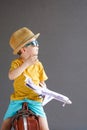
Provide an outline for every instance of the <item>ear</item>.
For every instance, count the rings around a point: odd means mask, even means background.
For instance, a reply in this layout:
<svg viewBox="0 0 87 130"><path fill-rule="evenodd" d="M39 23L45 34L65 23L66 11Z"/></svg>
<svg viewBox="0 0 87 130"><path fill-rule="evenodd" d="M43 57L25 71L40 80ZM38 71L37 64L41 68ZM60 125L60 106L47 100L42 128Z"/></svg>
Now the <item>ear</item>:
<svg viewBox="0 0 87 130"><path fill-rule="evenodd" d="M25 52L26 48L24 47L20 49L22 50L21 51L22 53Z"/></svg>

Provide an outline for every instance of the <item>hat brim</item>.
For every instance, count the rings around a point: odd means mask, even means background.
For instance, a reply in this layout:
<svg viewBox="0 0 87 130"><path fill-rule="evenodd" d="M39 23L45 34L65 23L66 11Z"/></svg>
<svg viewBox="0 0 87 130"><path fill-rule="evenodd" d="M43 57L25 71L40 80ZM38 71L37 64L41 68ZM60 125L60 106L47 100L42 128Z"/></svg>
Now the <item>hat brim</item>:
<svg viewBox="0 0 87 130"><path fill-rule="evenodd" d="M25 41L14 50L13 53L15 56L18 52L18 51L28 43L32 41L34 40L32 39L37 39L39 37L40 33L37 34L33 36L31 36L33 37L28 39L28 37L26 41Z"/></svg>

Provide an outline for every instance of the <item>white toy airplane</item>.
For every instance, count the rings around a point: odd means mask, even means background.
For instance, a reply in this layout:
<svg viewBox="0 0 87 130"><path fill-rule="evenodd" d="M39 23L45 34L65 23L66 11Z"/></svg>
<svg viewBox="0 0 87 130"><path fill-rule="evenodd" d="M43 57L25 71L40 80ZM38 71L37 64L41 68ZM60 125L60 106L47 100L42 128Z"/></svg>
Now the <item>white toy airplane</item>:
<svg viewBox="0 0 87 130"><path fill-rule="evenodd" d="M47 104L47 103L53 99L57 100L61 102L63 102L63 107L67 104L72 104L72 103L69 99L69 98L63 95L53 91L49 89L45 86L41 84L42 87L35 85L31 79L27 76L25 74L26 79L25 82L27 87L28 87L34 90L39 96L44 97L43 103L42 104L43 106Z"/></svg>

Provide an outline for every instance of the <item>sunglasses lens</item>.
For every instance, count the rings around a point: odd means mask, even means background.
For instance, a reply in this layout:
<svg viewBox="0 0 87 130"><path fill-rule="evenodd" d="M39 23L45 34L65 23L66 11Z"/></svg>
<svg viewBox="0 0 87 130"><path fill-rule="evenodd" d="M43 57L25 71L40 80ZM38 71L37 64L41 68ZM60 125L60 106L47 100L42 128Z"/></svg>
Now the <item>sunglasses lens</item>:
<svg viewBox="0 0 87 130"><path fill-rule="evenodd" d="M34 41L33 41L25 45L27 47L30 45L35 46L39 46L39 44L37 40L36 40Z"/></svg>
<svg viewBox="0 0 87 130"><path fill-rule="evenodd" d="M33 41L31 43L32 46L39 46L39 44L37 40Z"/></svg>

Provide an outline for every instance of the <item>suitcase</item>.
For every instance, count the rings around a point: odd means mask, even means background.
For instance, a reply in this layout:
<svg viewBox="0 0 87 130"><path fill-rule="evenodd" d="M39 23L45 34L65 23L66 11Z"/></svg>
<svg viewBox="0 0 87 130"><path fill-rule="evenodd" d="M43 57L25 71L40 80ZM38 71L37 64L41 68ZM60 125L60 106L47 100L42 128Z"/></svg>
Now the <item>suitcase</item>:
<svg viewBox="0 0 87 130"><path fill-rule="evenodd" d="M18 112L13 118L12 121L12 128L15 130L40 130L39 125L38 116L35 115L32 111L28 109L27 103L23 103L23 106L21 110L19 111Z"/></svg>

